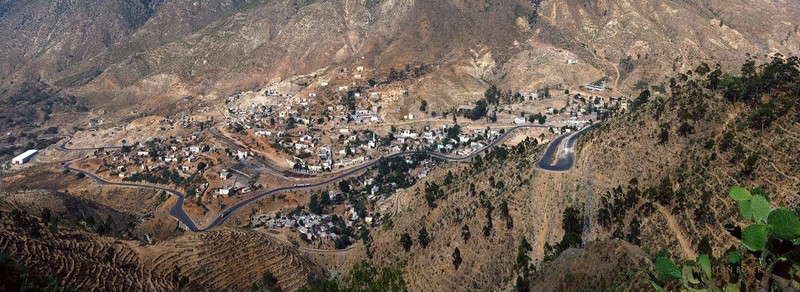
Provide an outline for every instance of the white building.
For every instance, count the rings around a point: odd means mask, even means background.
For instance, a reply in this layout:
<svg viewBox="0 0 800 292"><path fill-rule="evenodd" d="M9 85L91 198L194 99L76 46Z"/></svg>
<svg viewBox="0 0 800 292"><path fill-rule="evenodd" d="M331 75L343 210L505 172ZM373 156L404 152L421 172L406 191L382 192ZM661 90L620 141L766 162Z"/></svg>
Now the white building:
<svg viewBox="0 0 800 292"><path fill-rule="evenodd" d="M230 176L230 172L224 170L219 173L221 181L222 180L227 180Z"/></svg>
<svg viewBox="0 0 800 292"><path fill-rule="evenodd" d="M526 119L523 117L515 117L514 122L516 124L522 124L526 123Z"/></svg>
<svg viewBox="0 0 800 292"><path fill-rule="evenodd" d="M584 87L587 89L594 91L604 91L605 89L605 88L604 84L597 85L595 84L586 84Z"/></svg>
<svg viewBox="0 0 800 292"><path fill-rule="evenodd" d="M24 164L28 162L38 151L39 150L34 149L30 149L12 159L12 163L18 165Z"/></svg>
<svg viewBox="0 0 800 292"><path fill-rule="evenodd" d="M539 94L536 92L528 92L526 93L522 93L522 95L525 99L530 100L538 100L539 98Z"/></svg>

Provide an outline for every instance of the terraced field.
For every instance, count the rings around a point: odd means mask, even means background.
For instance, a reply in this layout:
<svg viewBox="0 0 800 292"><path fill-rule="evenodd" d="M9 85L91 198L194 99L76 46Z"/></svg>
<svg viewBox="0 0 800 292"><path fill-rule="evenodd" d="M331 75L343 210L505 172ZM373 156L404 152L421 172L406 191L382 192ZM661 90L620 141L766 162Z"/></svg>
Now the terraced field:
<svg viewBox="0 0 800 292"><path fill-rule="evenodd" d="M260 283L264 272L269 271L279 280L278 285L284 290L293 291L305 285L309 275L321 276L323 271L301 255L291 247L266 235L235 229L220 229L207 232L190 234L169 242L141 248L152 274L179 272L187 277L192 286L199 289L241 291L249 289L253 283Z"/></svg>
<svg viewBox="0 0 800 292"><path fill-rule="evenodd" d="M41 274L49 274L61 280L66 286L77 289L113 291L111 290L173 290L173 284L166 275L158 273L154 274L143 268L144 264L139 254L126 243L76 230L61 230L54 235L42 225L34 228L41 228L40 236L34 236L29 233L29 229L20 227L10 219L5 211L0 228L0 249L18 262L23 263Z"/></svg>
<svg viewBox="0 0 800 292"><path fill-rule="evenodd" d="M2 214L0 221L0 251L10 255L14 260L32 268L35 272L53 276L69 287L82 290L95 290L110 291L123 290L170 291L177 290L240 291L248 289L255 283L260 285L265 272L270 271L278 280L278 284L283 290L292 291L304 286L309 275L320 276L324 272L290 247L265 235L234 229L219 229L200 234L187 234L176 239L149 246L139 246L138 242L116 240L110 237L103 237L80 230L60 228L54 235L37 217L25 214L14 218L10 213L14 206L8 203L0 203Z"/></svg>

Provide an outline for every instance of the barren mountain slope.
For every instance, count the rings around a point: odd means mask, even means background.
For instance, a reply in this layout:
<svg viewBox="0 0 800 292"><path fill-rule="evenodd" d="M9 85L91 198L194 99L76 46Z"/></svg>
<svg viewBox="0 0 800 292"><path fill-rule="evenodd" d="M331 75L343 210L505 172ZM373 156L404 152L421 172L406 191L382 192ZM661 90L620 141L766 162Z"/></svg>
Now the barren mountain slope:
<svg viewBox="0 0 800 292"><path fill-rule="evenodd" d="M0 55L0 69L4 85L16 79L33 80L40 78L51 84L61 81L66 85L86 83L104 69L103 64L107 64L109 52L120 42L128 38L142 26L158 6L158 1L139 1L125 0L103 1L16 1L7 0L0 2L0 33L4 36L0 41L0 45L3 49Z"/></svg>
<svg viewBox="0 0 800 292"><path fill-rule="evenodd" d="M564 251L562 255L542 269L532 281L531 291L563 291L574 290L578 287L588 288L581 290L628 291L646 291L652 287L641 274L644 269L650 268L648 255L639 247L621 240L606 240L590 243L583 249L574 248Z"/></svg>
<svg viewBox="0 0 800 292"><path fill-rule="evenodd" d="M703 2L671 0L582 2L568 0L544 1L538 9L538 21L530 1L427 1L405 0L359 2L343 0L305 1L228 0L222 1L189 1L185 0L93 2L43 1L4 1L0 6L0 30L12 37L0 40L7 53L0 55L0 71L5 85L33 79L91 100L91 104L115 111L144 103L148 107L162 107L186 96L219 97L294 75L310 73L332 65L341 66L357 63L385 69L406 64L438 64L443 71L425 82L413 96L470 99L484 81L494 82L513 90L532 90L543 87L573 86L608 76L614 84L608 86L626 89L641 79L654 82L669 72L693 65L699 60L718 60L725 65L742 57L744 53L800 52L798 25L799 7L788 1L721 1ZM580 66L565 67L565 59L573 55L581 60Z"/></svg>
<svg viewBox="0 0 800 292"><path fill-rule="evenodd" d="M594 66L608 73L613 82L619 71L620 87L630 87L641 79L654 82L672 73L686 70L700 61L706 61L712 64L718 62L731 68L737 66L747 53L761 56L775 52L794 53L800 52L800 32L798 28L800 16L800 7L794 1L749 1L727 0L706 1L686 0L608 1L593 1L557 0L541 2L539 25L536 29L535 39L571 51Z"/></svg>
<svg viewBox="0 0 800 292"><path fill-rule="evenodd" d="M4 84L39 78L50 86L67 89L79 95L93 97L95 103L124 107L149 97L163 95L167 100L180 98L186 95L226 94L297 74L304 74L356 57L366 57L359 62L385 67L407 64L436 63L456 58L477 45L497 50L496 55L505 55L524 34L514 24L515 19L533 9L526 1L506 1L490 4L480 1L404 1L366 2L335 0L325 1L192 1L173 0L155 2L93 3L5 1L1 10L0 27L14 37L0 41L10 50L0 58L2 73L8 76Z"/></svg>

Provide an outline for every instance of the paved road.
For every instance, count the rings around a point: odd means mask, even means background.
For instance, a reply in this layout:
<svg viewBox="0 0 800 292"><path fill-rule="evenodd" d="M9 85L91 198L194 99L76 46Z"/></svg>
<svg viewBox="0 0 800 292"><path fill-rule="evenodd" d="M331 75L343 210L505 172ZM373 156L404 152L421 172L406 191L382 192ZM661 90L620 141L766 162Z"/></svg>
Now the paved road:
<svg viewBox="0 0 800 292"><path fill-rule="evenodd" d="M538 167L545 170L560 172L567 171L573 167L575 159L574 147L577 139L590 130L595 127L596 123L592 125L572 134L564 134L551 141L542 157L537 164ZM562 148L563 154L553 163L557 154L559 151L559 147L566 138Z"/></svg>
<svg viewBox="0 0 800 292"><path fill-rule="evenodd" d="M178 199L174 206L170 209L170 215L174 217L186 225L191 231L200 231L190 216L183 211L182 207L184 202L185 196L183 193L176 190L157 186L134 183L121 183L106 181L93 173L71 167L72 164L83 159L79 159L60 164L62 168L74 172L83 174L92 179L98 184L102 186L109 186L135 188L140 188L157 190L166 192L177 197ZM80 150L57 147L58 150L67 149L63 151L82 151ZM90 149L82 149L86 151Z"/></svg>
<svg viewBox="0 0 800 292"><path fill-rule="evenodd" d="M197 226L191 218L182 208L185 198L184 194L176 190L155 186L133 183L119 183L107 181L92 173L70 167L76 160L62 163L63 168L74 172L81 173L93 179L99 184L105 186L112 186L142 188L165 191L177 197L178 201L170 210L170 215L182 222L188 229L194 232L199 232L207 230L222 223L232 213L264 197L281 192L295 190L311 189L326 185L367 169L381 161L377 159L338 174L337 176L314 183L298 184L291 186L285 186L265 191L226 209L213 221L201 228ZM561 158L555 166L542 163L542 161L551 161L557 147L563 139L569 137L565 145L571 149L579 136L592 127L589 127L572 135L563 135L555 139L548 147L544 157L539 163L539 167L547 170L558 171L568 170L574 161L574 155L570 152L567 156L567 165L563 164ZM499 137L484 147L462 157L454 157L435 152L421 152L430 156L453 162L459 162L468 161L500 143L516 130L526 128L546 128L550 126L538 125L519 125L508 129ZM98 148L88 148L72 149L66 147L67 141L55 148L61 151L72 151L95 150ZM419 153L415 151L406 151L388 155L383 158L391 158ZM104 149L112 149L120 147L104 147ZM545 159L549 154L550 160Z"/></svg>
<svg viewBox="0 0 800 292"><path fill-rule="evenodd" d="M123 147L115 146L106 147L88 148L67 148L67 144L70 142L73 137L72 135L67 135L68 140L61 144L56 146L57 151L94 151L99 149L103 149L114 150L120 149Z"/></svg>

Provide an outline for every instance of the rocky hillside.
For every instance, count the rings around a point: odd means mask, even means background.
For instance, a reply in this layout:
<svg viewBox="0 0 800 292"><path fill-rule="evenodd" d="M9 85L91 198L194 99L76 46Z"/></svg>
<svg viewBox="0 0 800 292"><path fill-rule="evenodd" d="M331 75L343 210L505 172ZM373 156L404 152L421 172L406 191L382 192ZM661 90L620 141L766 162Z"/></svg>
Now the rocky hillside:
<svg viewBox="0 0 800 292"><path fill-rule="evenodd" d="M666 76L687 70L703 60L711 64L720 63L731 69L738 66L746 53L763 56L778 52L788 53L800 51L800 22L800 7L791 1L730 1L726 0L708 1L691 0L595 1L557 0L543 1L535 38L539 41L567 50L610 75L611 87L630 88L641 80L652 83L658 83Z"/></svg>
<svg viewBox="0 0 800 292"><path fill-rule="evenodd" d="M0 39L0 73L5 97L26 91L28 82L40 82L47 91L66 92L88 102L91 109L121 110L142 103L156 107L189 96L215 98L296 75L311 73L323 68L361 64L384 69L410 64L436 64L440 68L411 93L428 98L432 95L456 96L468 99L489 81L514 90L534 90L546 85L555 87L579 85L606 77L623 91L642 80L653 83L666 73L683 70L702 59L729 64L743 58L743 53L800 52L798 25L799 8L787 1L707 1L671 0L585 2L566 0L541 1L414 1L359 1L337 0L306 1L226 0L215 1L153 0L80 1L0 1L0 31L11 37ZM579 58L581 65L571 67L564 64L569 57Z"/></svg>
<svg viewBox="0 0 800 292"><path fill-rule="evenodd" d="M141 99L165 93L174 97L212 92L225 94L234 89L240 90L297 74L306 74L339 62L354 62L356 57L366 57L362 62L387 67L408 64L432 64L464 53L477 45L497 49L500 56L523 34L513 24L516 17L532 10L532 6L524 1L506 1L490 4L479 1L442 1L434 3L427 1L271 1L249 0L227 1L94 1L75 3L68 1L4 1L1 7L0 29L15 37L0 41L9 52L0 56L0 69L7 84L35 78L55 87L75 90L82 96L96 97L96 102L121 102L132 96Z"/></svg>

